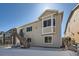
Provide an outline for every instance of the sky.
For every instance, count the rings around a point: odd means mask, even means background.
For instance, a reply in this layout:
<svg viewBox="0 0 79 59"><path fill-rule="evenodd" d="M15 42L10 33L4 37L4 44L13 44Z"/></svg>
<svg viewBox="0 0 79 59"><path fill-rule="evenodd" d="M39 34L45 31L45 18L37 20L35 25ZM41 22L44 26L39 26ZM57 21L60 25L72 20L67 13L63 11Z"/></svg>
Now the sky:
<svg viewBox="0 0 79 59"><path fill-rule="evenodd" d="M39 4L35 3L24 3L26 4L22 3L21 4L19 3L20 4L14 3L16 4L11 3L13 4L9 3L6 4L0 3L0 31L4 31L4 32L12 28L20 26L31 22L37 20L40 15L47 9L53 9L51 10L55 9L54 10L64 11L64 13L63 18L61 31L62 37L64 36L64 32L67 20L69 15L71 11L76 5L77 4L71 3L70 4L68 3L69 4L65 3L66 4L63 3L55 4L57 3L37 3Z"/></svg>

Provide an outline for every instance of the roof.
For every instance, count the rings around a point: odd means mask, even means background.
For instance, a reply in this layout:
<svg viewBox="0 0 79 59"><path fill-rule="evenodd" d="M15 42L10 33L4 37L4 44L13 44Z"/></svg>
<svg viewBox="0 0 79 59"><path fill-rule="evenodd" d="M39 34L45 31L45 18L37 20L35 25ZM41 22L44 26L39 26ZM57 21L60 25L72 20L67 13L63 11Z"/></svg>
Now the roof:
<svg viewBox="0 0 79 59"><path fill-rule="evenodd" d="M70 19L72 16L74 12L78 7L79 9L79 4L77 4L72 10L68 18L65 29L64 34L66 32L68 24L69 23L71 19Z"/></svg>
<svg viewBox="0 0 79 59"><path fill-rule="evenodd" d="M44 11L39 17L39 18L43 16L46 12L49 12L54 13L52 12L58 13L58 10L54 10L48 9Z"/></svg>
<svg viewBox="0 0 79 59"><path fill-rule="evenodd" d="M23 25L19 27L16 28L19 28L24 27L24 26L32 24L37 22L41 20L40 18L47 12L51 12L51 13L55 12L57 14L58 13L62 15L63 18L63 11L59 12L58 11L58 10L46 9L48 10L46 10L40 15L36 21Z"/></svg>
<svg viewBox="0 0 79 59"><path fill-rule="evenodd" d="M15 28L20 28L25 26L28 25L38 22L40 20L36 20L36 21L25 24L21 26Z"/></svg>
<svg viewBox="0 0 79 59"><path fill-rule="evenodd" d="M47 12L48 12L56 14L61 14L63 16L64 11L63 13L63 11L59 11L54 9L48 9L44 11L39 17L39 19Z"/></svg>

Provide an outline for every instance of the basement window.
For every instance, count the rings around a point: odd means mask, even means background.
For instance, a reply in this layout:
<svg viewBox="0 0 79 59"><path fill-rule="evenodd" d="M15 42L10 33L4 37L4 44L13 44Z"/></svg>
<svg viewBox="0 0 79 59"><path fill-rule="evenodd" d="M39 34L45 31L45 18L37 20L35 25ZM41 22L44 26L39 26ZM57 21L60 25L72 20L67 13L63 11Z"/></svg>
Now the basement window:
<svg viewBox="0 0 79 59"><path fill-rule="evenodd" d="M52 37L50 35L49 37L45 37L45 43L51 43L52 41Z"/></svg>

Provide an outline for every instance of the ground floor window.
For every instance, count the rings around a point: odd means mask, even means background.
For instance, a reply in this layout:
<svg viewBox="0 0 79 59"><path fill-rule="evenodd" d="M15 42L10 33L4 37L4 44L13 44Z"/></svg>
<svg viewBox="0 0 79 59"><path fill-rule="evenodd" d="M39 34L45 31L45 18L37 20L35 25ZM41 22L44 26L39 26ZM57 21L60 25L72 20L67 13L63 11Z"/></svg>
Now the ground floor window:
<svg viewBox="0 0 79 59"><path fill-rule="evenodd" d="M27 38L27 41L30 42L31 42L31 38Z"/></svg>
<svg viewBox="0 0 79 59"><path fill-rule="evenodd" d="M49 37L45 37L45 43L51 43L52 41L52 37L50 35Z"/></svg>

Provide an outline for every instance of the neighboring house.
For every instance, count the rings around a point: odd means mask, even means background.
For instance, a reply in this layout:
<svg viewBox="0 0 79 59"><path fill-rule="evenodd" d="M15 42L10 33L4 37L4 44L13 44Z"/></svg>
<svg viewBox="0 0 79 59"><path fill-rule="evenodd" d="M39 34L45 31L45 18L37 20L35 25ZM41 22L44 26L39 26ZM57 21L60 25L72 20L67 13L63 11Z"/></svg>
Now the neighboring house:
<svg viewBox="0 0 79 59"><path fill-rule="evenodd" d="M4 44L3 43L4 37L4 32L2 30L0 33L0 45Z"/></svg>
<svg viewBox="0 0 79 59"><path fill-rule="evenodd" d="M65 33L65 37L71 37L71 39L77 41L75 42L79 43L79 4L76 5L76 6L71 12L68 19L65 30L64 35Z"/></svg>
<svg viewBox="0 0 79 59"><path fill-rule="evenodd" d="M5 34L4 38L5 36L4 40L4 44L12 44L12 36L11 38L12 33L12 29L9 30L5 32Z"/></svg>
<svg viewBox="0 0 79 59"><path fill-rule="evenodd" d="M63 16L63 12L60 12L56 10L51 10L49 9L47 10L39 17L37 21L27 24L23 25L24 26L17 27L17 32L20 33L18 32L23 32L24 33L24 37L28 40L30 41L31 46L36 46L49 47L58 47L62 46L61 32L61 27Z"/></svg>
<svg viewBox="0 0 79 59"><path fill-rule="evenodd" d="M10 45L13 45L13 36L12 35L13 29L16 29L14 28L10 29L9 30L5 32L1 31L0 34L0 45L8 45L6 44ZM16 37L16 41L14 42L17 44L16 42L17 42L21 43L17 40L19 39ZM21 35L23 38L23 33L22 32L18 35Z"/></svg>

